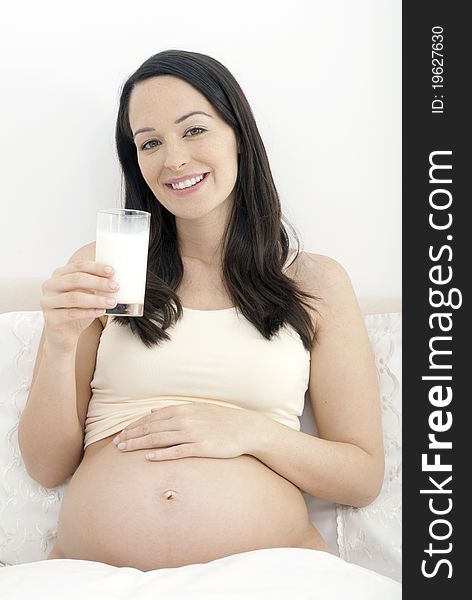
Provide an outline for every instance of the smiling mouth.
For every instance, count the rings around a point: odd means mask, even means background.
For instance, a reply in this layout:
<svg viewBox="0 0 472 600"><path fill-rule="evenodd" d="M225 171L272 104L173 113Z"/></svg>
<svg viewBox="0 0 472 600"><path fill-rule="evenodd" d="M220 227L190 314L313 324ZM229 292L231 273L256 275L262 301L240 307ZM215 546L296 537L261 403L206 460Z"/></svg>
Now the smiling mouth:
<svg viewBox="0 0 472 600"><path fill-rule="evenodd" d="M202 173L203 177L201 180L194 184L188 187L180 188L176 188L172 187L172 184L164 184L173 192L179 194L183 194L188 193L197 189L202 186L206 179L209 174L209 172L205 172L207 173Z"/></svg>

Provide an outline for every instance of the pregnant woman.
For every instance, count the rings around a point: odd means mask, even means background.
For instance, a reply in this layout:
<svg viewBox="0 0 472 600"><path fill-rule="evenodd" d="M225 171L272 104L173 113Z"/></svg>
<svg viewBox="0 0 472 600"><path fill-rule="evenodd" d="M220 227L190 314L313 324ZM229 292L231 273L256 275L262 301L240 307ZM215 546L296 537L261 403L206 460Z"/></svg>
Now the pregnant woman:
<svg viewBox="0 0 472 600"><path fill-rule="evenodd" d="M199 563L260 548L296 547L327 551L326 544L310 521L302 491L327 500L358 507L367 505L380 493L384 466L378 383L368 336L350 280L342 266L326 256L291 250L268 160L249 104L231 73L216 60L200 53L172 50L153 55L130 76L122 90L116 128L117 148L125 184L125 207L151 212L151 224L144 317L122 317L103 314L119 285L103 264L95 261L95 243L82 247L43 284L41 304L45 321L27 404L19 422L19 445L29 475L46 487L55 487L70 479L61 504L57 541L48 558L82 559L147 570ZM312 406L320 437L301 433L299 420L306 396ZM312 135L312 125L281 123L283 127L302 126ZM293 178L314 176L302 170L289 174Z"/></svg>

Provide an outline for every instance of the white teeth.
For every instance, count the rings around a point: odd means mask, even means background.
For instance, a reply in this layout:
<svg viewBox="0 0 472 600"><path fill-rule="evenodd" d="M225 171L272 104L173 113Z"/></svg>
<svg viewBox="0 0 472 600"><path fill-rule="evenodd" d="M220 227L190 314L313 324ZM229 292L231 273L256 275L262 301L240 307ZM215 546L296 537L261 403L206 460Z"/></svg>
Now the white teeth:
<svg viewBox="0 0 472 600"><path fill-rule="evenodd" d="M184 189L192 186L201 181L204 177L204 175L200 175L195 178L192 178L188 180L186 180L177 184L171 184L173 189Z"/></svg>

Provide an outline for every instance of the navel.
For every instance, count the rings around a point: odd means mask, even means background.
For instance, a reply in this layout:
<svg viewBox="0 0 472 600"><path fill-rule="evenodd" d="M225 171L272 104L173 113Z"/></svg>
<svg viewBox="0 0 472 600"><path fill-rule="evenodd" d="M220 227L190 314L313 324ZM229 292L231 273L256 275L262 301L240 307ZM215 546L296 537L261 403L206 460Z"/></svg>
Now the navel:
<svg viewBox="0 0 472 600"><path fill-rule="evenodd" d="M175 500L177 497L177 493L175 490L169 489L167 490L165 490L162 495L163 495L164 499L169 500Z"/></svg>

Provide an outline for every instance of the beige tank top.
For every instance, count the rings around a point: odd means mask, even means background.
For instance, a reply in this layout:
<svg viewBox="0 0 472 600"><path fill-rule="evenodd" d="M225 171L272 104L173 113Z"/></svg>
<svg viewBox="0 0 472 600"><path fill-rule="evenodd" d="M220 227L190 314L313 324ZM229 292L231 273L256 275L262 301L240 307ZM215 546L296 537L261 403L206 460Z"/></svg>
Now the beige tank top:
<svg viewBox="0 0 472 600"><path fill-rule="evenodd" d="M235 408L255 410L287 426L300 430L299 416L303 413L305 394L308 388L310 368L310 353L304 348L299 334L290 326L284 325L270 341L265 339L253 324L234 307L220 310L199 310L184 308L182 318L167 330L172 339L149 349L126 327L122 327L110 316L102 333L97 353L96 369L91 383L92 393L85 424L85 448L90 444L116 433L149 413L154 408L191 402L206 402Z"/></svg>

